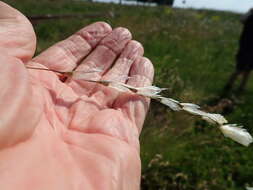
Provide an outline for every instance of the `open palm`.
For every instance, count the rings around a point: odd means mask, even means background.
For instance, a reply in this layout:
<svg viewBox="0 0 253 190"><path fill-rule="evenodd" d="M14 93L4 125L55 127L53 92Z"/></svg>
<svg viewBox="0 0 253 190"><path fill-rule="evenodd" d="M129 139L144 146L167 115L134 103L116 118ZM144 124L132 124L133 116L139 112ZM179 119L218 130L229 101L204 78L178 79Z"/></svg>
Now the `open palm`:
<svg viewBox="0 0 253 190"><path fill-rule="evenodd" d="M120 93L110 88L97 84L80 80L70 79L62 83L54 72L37 70L27 70L25 66L45 68L61 71L80 71L84 73L95 67L104 70L101 72L89 73L85 76L93 80L110 80L123 82L135 86L146 86L152 84L153 72L153 67L150 61L143 57L143 49L139 42L131 40L131 33L126 28L117 28L113 30L108 24L101 22L95 23L84 28L65 40L54 45L36 57L32 59L36 46L36 38L32 27L28 20L19 12L5 4L0 2L0 52L1 76L0 85L1 89L0 96L0 190L24 189L49 190L67 190L100 189L117 190L121 189L132 190L139 189L140 175L139 143L138 139L148 107L149 102L145 97L124 93Z"/></svg>

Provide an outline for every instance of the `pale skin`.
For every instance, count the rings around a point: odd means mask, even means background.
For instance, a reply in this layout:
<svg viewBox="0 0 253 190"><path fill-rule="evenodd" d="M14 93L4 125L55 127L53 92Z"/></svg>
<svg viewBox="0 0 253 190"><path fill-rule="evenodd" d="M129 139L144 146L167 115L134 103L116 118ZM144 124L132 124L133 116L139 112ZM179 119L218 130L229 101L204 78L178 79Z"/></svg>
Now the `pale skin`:
<svg viewBox="0 0 253 190"><path fill-rule="evenodd" d="M152 84L153 76L153 67L151 62L143 56L144 50L140 43L133 41L131 33L125 28L112 29L108 24L101 22L95 23L85 27L70 37L54 45L39 55L35 57L36 39L34 31L30 22L21 13L0 1L0 62L1 66L0 85L0 190L26 190L30 189L45 190L138 190L140 186L141 164L139 154L139 137L148 107L150 101L143 97L127 93L122 94L110 88L81 80L69 79L65 82L60 81L57 74L53 72L27 69L26 66L40 67L62 71L72 71L76 69L84 72L95 66L104 69L99 73L89 73L89 79L97 80L101 79L119 81L135 86L147 86ZM121 76L130 76L129 80Z"/></svg>

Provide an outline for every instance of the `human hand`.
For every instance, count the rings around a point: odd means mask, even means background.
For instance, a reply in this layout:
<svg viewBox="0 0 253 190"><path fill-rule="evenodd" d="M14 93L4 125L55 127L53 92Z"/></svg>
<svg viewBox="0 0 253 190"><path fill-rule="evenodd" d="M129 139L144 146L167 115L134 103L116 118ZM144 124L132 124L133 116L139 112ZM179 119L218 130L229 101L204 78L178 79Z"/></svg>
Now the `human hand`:
<svg viewBox="0 0 253 190"><path fill-rule="evenodd" d="M151 85L153 78L153 67L150 61L143 57L143 49L140 43L133 41L130 32L124 28L117 28L113 30L108 24L100 22L89 25L67 39L56 44L33 59L36 46L36 38L32 27L28 20L20 13L4 3L0 2L0 62L1 66L0 97L0 190L25 190L29 189L44 190L63 190L100 189L117 190L121 189L130 190L139 189L141 167L139 155L139 143L138 139L149 104L149 100L141 96L118 92L110 88L101 85L80 80L71 79L62 83L54 72L35 70L27 70L25 66L40 67L62 71L71 71L75 69L84 72L95 66L104 70L100 73L90 73L86 75L91 79L97 80L101 79L119 81L135 86L142 86ZM129 76L129 79L121 76Z"/></svg>

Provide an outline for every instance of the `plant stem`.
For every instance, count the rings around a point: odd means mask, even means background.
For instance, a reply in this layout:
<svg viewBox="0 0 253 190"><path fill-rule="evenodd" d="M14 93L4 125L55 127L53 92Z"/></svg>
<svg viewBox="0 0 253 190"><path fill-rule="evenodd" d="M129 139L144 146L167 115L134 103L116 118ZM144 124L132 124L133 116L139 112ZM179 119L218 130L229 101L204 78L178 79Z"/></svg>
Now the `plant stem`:
<svg viewBox="0 0 253 190"><path fill-rule="evenodd" d="M51 69L43 68L39 68L26 66L27 69L39 70L50 71L61 74L65 75L69 75L67 76L72 75L72 72L64 72Z"/></svg>

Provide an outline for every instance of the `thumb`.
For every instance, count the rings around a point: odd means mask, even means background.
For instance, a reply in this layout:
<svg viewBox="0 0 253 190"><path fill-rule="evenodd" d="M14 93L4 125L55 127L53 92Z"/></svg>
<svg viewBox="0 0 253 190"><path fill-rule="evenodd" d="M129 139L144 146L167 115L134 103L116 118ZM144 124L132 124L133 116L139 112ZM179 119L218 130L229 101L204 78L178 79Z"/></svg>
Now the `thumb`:
<svg viewBox="0 0 253 190"><path fill-rule="evenodd" d="M31 85L27 71L21 61L15 58L7 56L0 55L0 65L1 69L0 82L0 149L6 147L10 146L23 141L27 139L32 135L36 125L40 119L41 108L35 99L34 92Z"/></svg>
<svg viewBox="0 0 253 190"><path fill-rule="evenodd" d="M1 1L0 2L0 52L8 55L16 57L20 59L25 62L26 62L33 57L35 51L36 45L36 37L32 26L28 19L25 16L15 9L6 4Z"/></svg>

